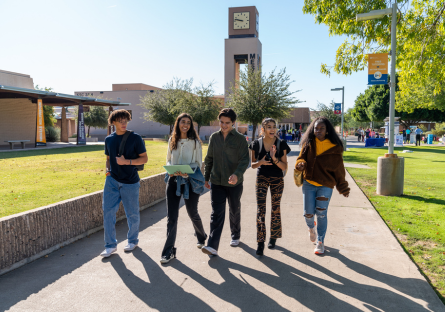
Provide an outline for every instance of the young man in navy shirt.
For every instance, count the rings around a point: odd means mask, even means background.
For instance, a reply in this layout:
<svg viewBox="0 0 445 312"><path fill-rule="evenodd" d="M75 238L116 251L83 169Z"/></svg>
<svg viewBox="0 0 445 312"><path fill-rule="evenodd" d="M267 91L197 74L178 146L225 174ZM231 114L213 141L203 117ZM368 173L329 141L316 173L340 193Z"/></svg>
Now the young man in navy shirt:
<svg viewBox="0 0 445 312"><path fill-rule="evenodd" d="M138 246L138 239L140 219L139 208L139 197L140 179L135 165L140 165L144 164L148 161L144 142L140 135L133 132L129 135L125 145L123 154L119 156L119 148L123 137L127 130L127 125L131 118L130 114L127 110L122 109L112 112L109 117L108 123L115 126L116 131L105 138L105 153L107 157L106 164L106 179L103 194L104 233L105 249L101 254L102 257L108 257L113 253L117 251L117 244L115 227L116 217L120 202L122 201L125 211L129 228L127 235L128 243L123 250L127 251L131 251Z"/></svg>

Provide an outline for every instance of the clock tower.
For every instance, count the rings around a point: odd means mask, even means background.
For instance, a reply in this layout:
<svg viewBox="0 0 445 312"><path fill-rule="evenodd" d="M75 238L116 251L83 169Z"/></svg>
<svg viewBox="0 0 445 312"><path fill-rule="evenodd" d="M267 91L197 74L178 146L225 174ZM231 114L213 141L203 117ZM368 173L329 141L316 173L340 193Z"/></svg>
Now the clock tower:
<svg viewBox="0 0 445 312"><path fill-rule="evenodd" d="M229 8L229 32L229 38L225 40L225 79L224 83L225 93L225 101L227 102L230 90L231 84L234 84L234 81L239 79L240 64L247 64L257 70L261 65L261 61L262 45L259 39L259 14L255 6L250 6L248 7L235 7Z"/></svg>

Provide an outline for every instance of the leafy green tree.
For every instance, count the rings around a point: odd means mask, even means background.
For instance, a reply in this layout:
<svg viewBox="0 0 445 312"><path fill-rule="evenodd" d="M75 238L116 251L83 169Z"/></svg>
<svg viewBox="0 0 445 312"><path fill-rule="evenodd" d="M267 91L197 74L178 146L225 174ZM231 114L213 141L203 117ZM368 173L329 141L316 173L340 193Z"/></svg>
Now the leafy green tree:
<svg viewBox="0 0 445 312"><path fill-rule="evenodd" d="M87 133L87 137L90 137L90 127L101 128L103 129L108 127L108 112L101 106L90 106L90 111L84 113L84 123L88 128Z"/></svg>
<svg viewBox="0 0 445 312"><path fill-rule="evenodd" d="M223 100L215 98L214 90L213 85L215 83L211 82L206 85L201 83L200 86L193 88L193 94L190 94L188 102L183 109L183 110L191 115L198 126L198 133L200 132L200 128L204 125L209 125L211 122L216 120L220 110L223 105Z"/></svg>
<svg viewBox="0 0 445 312"><path fill-rule="evenodd" d="M53 106L43 105L44 122L45 128L52 127L53 127L56 122L54 110L54 108ZM40 88L39 87L37 84L35 87L35 90L46 91L50 92L50 91L54 90L50 87Z"/></svg>
<svg viewBox="0 0 445 312"><path fill-rule="evenodd" d="M370 123L367 121L357 121L353 116L353 108L349 108L345 113L344 118L344 123L345 129L354 129L370 127L369 126Z"/></svg>
<svg viewBox="0 0 445 312"><path fill-rule="evenodd" d="M341 123L341 114L335 114L334 111L335 104L333 101L328 105L318 102L317 105L317 109L314 113L315 118L323 116L327 118L331 123L334 127L340 125Z"/></svg>
<svg viewBox="0 0 445 312"><path fill-rule="evenodd" d="M408 111L412 109L425 107L423 103L428 103L428 107L445 110L445 100L431 101L431 96L425 99L425 95L431 94L435 96L444 94L444 74L443 67L445 54L443 43L445 39L445 0L434 0L430 1L422 0L403 0L398 2L399 11L397 18L397 62L396 67L400 75L400 96L409 102L401 101L397 109ZM349 38L337 49L335 65L331 68L323 63L321 67L321 73L330 74L331 70L346 75L363 70L367 64L367 53L388 53L391 45L391 16L385 16L379 19L356 22L356 14L368 12L372 10L386 9L390 2L379 0L346 0L342 1L304 0L303 13L314 15L316 23L328 25L330 35L345 35ZM415 101L408 101L414 87L418 97Z"/></svg>
<svg viewBox="0 0 445 312"><path fill-rule="evenodd" d="M236 112L240 121L253 125L253 133L252 137L255 138L256 126L261 123L264 118L269 117L279 120L289 116L289 112L294 104L300 103L293 95L299 91L290 91L289 88L292 82L285 68L275 73L275 69L268 74L263 74L261 69L255 70L250 66L245 70L240 71L240 79L235 81L231 88L228 103Z"/></svg>
<svg viewBox="0 0 445 312"><path fill-rule="evenodd" d="M192 92L193 79L186 80L182 80L178 78L174 78L173 80L165 85L162 90L157 90L152 93L148 92L145 96L141 98L141 102L139 105L147 110L144 114L143 119L157 122L169 126L170 130L169 134L171 134L173 129L174 123L178 115L183 112L183 109L189 107L190 103L190 95Z"/></svg>

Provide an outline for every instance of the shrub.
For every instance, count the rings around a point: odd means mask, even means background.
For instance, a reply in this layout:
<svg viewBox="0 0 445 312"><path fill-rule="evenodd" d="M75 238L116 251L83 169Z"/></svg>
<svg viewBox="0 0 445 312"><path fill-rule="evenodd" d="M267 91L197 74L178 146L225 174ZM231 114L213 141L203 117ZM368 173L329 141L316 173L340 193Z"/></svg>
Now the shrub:
<svg viewBox="0 0 445 312"><path fill-rule="evenodd" d="M46 135L46 141L49 142L55 142L60 141L60 137L61 129L58 127L48 127L45 129Z"/></svg>
<svg viewBox="0 0 445 312"><path fill-rule="evenodd" d="M436 123L435 127L432 131L432 133L436 135L437 136L443 136L445 133L445 123Z"/></svg>

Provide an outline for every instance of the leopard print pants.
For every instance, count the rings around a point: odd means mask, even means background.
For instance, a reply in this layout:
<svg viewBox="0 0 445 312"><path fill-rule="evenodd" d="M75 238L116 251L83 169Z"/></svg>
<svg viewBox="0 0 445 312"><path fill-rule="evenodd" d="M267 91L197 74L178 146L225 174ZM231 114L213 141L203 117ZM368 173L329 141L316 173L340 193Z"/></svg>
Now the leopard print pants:
<svg viewBox="0 0 445 312"><path fill-rule="evenodd" d="M280 210L280 204L284 186L284 182L283 177L268 177L260 175L261 176L257 176L256 185L257 213L257 242L265 242L266 234L265 216L266 210L266 200L267 192L270 186L272 207L271 218L271 233L270 238L276 239L282 237L281 215Z"/></svg>

